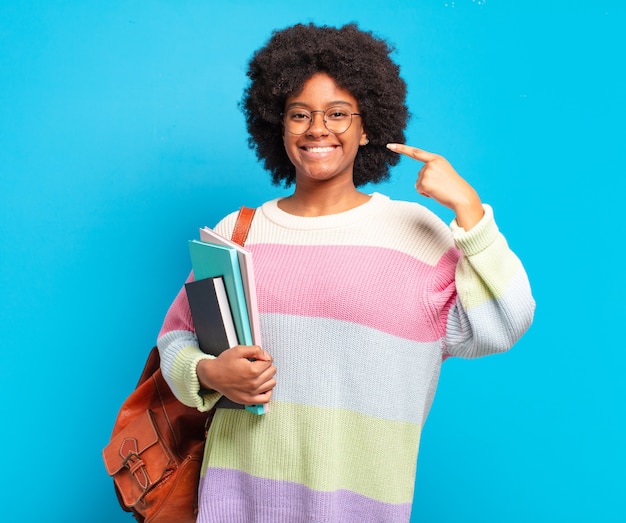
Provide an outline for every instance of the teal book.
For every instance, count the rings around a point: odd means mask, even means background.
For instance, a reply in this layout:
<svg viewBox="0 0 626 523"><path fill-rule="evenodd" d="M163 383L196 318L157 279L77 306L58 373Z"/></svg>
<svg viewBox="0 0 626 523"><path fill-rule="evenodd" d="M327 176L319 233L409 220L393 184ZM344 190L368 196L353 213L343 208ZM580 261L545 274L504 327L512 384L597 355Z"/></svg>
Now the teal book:
<svg viewBox="0 0 626 523"><path fill-rule="evenodd" d="M242 246L220 235L208 227L205 227L200 230L200 240L206 242L231 247L237 251L244 289L253 339L254 344L262 346L260 320L257 303L256 286L253 266L252 253Z"/></svg>
<svg viewBox="0 0 626 523"><path fill-rule="evenodd" d="M242 345L254 345L253 340L244 288L237 251L231 247L203 242L198 240L189 240L189 247L193 272L195 280L218 277L223 277L239 342Z"/></svg>

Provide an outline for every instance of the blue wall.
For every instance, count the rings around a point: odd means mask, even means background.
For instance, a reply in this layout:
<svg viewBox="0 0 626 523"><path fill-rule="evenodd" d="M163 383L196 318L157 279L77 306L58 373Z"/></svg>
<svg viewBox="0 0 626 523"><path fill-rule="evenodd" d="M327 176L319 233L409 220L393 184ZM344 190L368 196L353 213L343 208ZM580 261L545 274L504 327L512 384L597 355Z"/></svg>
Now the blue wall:
<svg viewBox="0 0 626 523"><path fill-rule="evenodd" d="M112 523L132 520L120 511L100 458L119 405L132 388L168 306L190 268L185 241L241 204L256 205L279 194L247 148L242 116L237 107L244 83L245 62L272 30L300 21L336 24L354 21L393 40L408 86L412 116L408 143L445 155L495 209L499 225L528 268L538 303L535 325L513 352L473 362L448 360L422 442L413 520L438 523L624 521L626 454L624 448L625 288L620 247L624 239L624 122L626 118L624 67L626 11L618 2L534 2L487 0L398 0L388 5L374 0L304 3L288 1L27 1L5 0L0 7L0 383L3 401L2 521L26 521ZM389 183L377 189L394 197L422 201L412 190L418 164L403 159Z"/></svg>

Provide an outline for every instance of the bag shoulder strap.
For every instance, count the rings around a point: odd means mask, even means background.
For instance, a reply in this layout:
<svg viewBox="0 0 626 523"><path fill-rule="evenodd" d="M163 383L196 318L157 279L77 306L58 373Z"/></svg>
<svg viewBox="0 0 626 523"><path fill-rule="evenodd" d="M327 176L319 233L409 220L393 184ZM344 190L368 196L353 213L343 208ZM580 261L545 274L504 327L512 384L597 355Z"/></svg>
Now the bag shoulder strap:
<svg viewBox="0 0 626 523"><path fill-rule="evenodd" d="M256 209L243 206L240 209L239 213L232 235L231 240L236 243L243 246L246 240Z"/></svg>

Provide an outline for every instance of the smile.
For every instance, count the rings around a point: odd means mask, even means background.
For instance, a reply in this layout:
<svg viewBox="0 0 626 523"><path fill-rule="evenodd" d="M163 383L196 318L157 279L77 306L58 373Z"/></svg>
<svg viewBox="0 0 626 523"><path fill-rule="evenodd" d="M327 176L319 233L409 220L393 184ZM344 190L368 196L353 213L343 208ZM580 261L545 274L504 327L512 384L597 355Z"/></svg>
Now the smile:
<svg viewBox="0 0 626 523"><path fill-rule="evenodd" d="M332 152L335 148L335 146L326 146L322 147L303 147L307 152L311 153L322 154Z"/></svg>

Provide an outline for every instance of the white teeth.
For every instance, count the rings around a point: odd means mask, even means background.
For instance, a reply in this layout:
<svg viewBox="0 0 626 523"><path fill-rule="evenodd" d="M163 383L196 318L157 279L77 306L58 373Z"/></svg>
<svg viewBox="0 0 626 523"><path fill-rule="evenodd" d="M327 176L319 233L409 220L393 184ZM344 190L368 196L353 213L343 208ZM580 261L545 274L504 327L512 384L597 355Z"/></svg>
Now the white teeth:
<svg viewBox="0 0 626 523"><path fill-rule="evenodd" d="M333 147L309 147L307 150L312 153L323 153L330 152L335 148Z"/></svg>

